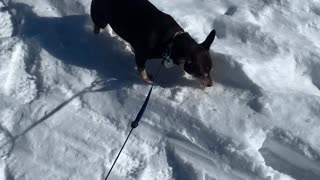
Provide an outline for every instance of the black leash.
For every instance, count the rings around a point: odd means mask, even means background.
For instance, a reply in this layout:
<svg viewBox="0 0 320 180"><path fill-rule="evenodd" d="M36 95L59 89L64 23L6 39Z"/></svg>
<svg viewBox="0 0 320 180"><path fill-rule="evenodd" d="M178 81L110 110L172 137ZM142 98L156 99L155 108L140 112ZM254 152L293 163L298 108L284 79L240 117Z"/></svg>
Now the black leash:
<svg viewBox="0 0 320 180"><path fill-rule="evenodd" d="M129 133L116 158L107 175L105 179L106 180L107 180L110 174L118 159L131 134L134 129L137 128L141 119L148 104L150 97L151 94L154 86L154 83L152 83L151 87L145 100L134 121L131 122L131 129ZM157 72L154 81L157 78L161 70L162 65L164 62L164 60L163 60L160 65Z"/></svg>
<svg viewBox="0 0 320 180"><path fill-rule="evenodd" d="M134 121L131 122L131 129L127 137L118 154L109 171L105 179L106 180L107 180L120 155L130 136L133 130L138 127L140 121L144 113L149 101L154 85L154 83L152 83L151 87L145 100ZM172 42L174 38L180 35L186 33L183 31L179 31L175 33L171 39L170 42L165 50L165 51L162 56L162 61L153 80L154 81L157 79L159 74L161 70L162 65L163 65L167 68L169 68L173 66L174 64L172 58L171 60L172 46Z"/></svg>

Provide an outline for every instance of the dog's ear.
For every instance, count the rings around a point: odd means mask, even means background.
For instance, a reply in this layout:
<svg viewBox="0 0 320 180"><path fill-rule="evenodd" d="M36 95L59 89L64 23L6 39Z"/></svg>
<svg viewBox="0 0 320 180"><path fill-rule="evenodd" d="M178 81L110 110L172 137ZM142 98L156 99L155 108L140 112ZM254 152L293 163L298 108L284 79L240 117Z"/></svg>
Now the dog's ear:
<svg viewBox="0 0 320 180"><path fill-rule="evenodd" d="M210 47L215 38L216 32L215 30L212 30L207 37L203 43L200 44L206 49L209 50Z"/></svg>

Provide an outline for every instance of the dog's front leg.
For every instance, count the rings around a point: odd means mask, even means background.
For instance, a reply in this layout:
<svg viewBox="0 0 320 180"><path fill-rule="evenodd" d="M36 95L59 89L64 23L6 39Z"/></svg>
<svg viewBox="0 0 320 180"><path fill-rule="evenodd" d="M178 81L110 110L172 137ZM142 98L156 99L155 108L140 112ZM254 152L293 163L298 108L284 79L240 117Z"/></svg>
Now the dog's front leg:
<svg viewBox="0 0 320 180"><path fill-rule="evenodd" d="M100 28L98 26L94 24L94 34L99 34L100 32Z"/></svg>
<svg viewBox="0 0 320 180"><path fill-rule="evenodd" d="M146 69L141 70L140 68L140 71L138 67L138 70L141 77L144 81L151 84L152 82L149 77L148 72L147 74Z"/></svg>
<svg viewBox="0 0 320 180"><path fill-rule="evenodd" d="M152 81L150 79L145 67L146 59L142 58L140 58L136 56L136 60L135 58L136 61L137 69L139 73L139 74L142 79L143 80L148 83L152 83Z"/></svg>

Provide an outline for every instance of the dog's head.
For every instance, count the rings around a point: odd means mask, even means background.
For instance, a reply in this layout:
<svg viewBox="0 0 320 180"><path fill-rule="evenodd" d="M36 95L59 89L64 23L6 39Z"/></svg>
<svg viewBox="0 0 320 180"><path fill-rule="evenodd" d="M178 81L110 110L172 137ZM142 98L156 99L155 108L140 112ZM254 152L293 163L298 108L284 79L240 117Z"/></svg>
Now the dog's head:
<svg viewBox="0 0 320 180"><path fill-rule="evenodd" d="M189 74L199 79L200 79L202 85L209 87L213 85L212 79L210 75L210 72L212 68L212 62L211 57L209 51L211 45L214 40L216 34L215 30L212 30L203 43L199 44L192 40L190 41L191 36L187 35L186 37L181 37L181 39L184 38L185 40L180 42L180 48L176 48L175 47L176 51L173 51L174 59L176 59L177 64L178 64Z"/></svg>

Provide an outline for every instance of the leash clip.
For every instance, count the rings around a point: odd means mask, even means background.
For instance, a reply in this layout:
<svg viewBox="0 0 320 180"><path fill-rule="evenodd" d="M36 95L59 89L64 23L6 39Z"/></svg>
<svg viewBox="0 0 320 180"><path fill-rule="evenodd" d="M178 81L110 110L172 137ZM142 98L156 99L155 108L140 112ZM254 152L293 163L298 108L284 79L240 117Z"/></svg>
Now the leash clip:
<svg viewBox="0 0 320 180"><path fill-rule="evenodd" d="M174 64L173 59L171 59L170 54L167 49L164 54L163 52L163 54L162 59L163 57L163 62L164 66L168 69L174 66Z"/></svg>

